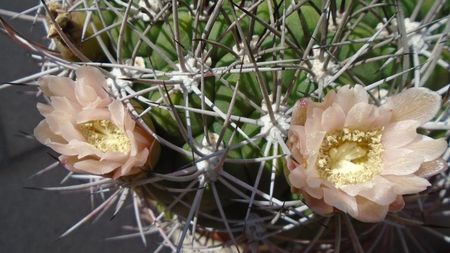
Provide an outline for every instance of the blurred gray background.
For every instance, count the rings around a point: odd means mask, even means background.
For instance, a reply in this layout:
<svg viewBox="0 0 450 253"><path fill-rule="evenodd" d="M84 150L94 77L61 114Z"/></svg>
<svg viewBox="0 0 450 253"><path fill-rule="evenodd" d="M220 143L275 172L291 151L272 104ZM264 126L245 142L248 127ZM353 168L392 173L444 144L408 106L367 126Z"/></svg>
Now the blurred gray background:
<svg viewBox="0 0 450 253"><path fill-rule="evenodd" d="M11 253L61 253L81 253L101 252L116 253L129 253L152 252L159 241L147 237L149 246L145 247L139 238L116 241L105 241L105 238L128 233L121 226L128 225L135 225L132 209L128 208L113 220L109 222L110 212L95 224L83 226L78 230L66 237L58 240L59 236L88 213L91 210L88 193L60 193L25 189L26 186L57 186L67 173L66 169L58 168L42 176L30 179L31 175L55 161L49 154L55 154L49 149L42 146L33 139L25 136L32 133L34 128L41 119L35 105L38 100L31 92L35 92L36 88L28 87L10 87L0 90L0 252ZM31 59L30 53L21 47L4 34L0 32L0 83L9 82L19 78L39 71L37 63ZM10 24L28 38L39 41L45 41L45 36L38 24L32 27L31 22L15 21L5 16L1 16ZM39 0L0 0L0 9L22 11L39 3Z"/></svg>

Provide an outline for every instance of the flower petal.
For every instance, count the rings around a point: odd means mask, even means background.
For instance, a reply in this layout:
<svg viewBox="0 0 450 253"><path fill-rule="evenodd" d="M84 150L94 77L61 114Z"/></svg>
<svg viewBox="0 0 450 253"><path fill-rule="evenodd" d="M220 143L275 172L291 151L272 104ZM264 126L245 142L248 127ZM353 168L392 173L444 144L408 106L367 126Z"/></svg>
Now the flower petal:
<svg viewBox="0 0 450 253"><path fill-rule="evenodd" d="M86 172L92 174L99 175L103 175L107 174L111 172L120 166L121 166L121 163L106 161L101 161L89 159L87 160L82 160L74 163L73 166L75 169Z"/></svg>
<svg viewBox="0 0 450 253"><path fill-rule="evenodd" d="M102 99L106 99L110 100L109 96L105 89L107 87L105 78L103 74L101 73L99 69L92 67L87 66L83 66L76 70L77 81L77 86L83 87L87 86L91 88L94 93L93 95Z"/></svg>
<svg viewBox="0 0 450 253"><path fill-rule="evenodd" d="M389 124L391 117L391 112L383 110L373 105L364 103L358 103L349 110L346 116L345 123L345 127L350 128L356 129L365 130L379 129Z"/></svg>
<svg viewBox="0 0 450 253"><path fill-rule="evenodd" d="M385 205L379 205L375 203L361 197L357 197L358 212L357 215L353 216L356 219L363 222L379 222L384 220L387 214L389 207Z"/></svg>
<svg viewBox="0 0 450 253"><path fill-rule="evenodd" d="M314 198L319 199L323 197L323 189L320 187L310 187L309 185L305 187L301 190L303 191L310 195L310 196ZM308 180L307 183L309 183L312 181Z"/></svg>
<svg viewBox="0 0 450 253"><path fill-rule="evenodd" d="M322 114L322 122L321 122L323 130L329 132L343 128L345 120L345 114L341 107L337 104L333 104L333 105L325 110Z"/></svg>
<svg viewBox="0 0 450 253"><path fill-rule="evenodd" d="M358 210L357 203L355 197L352 197L339 190L335 189L331 189L325 188L323 190L323 198L325 203L338 209L353 216L357 214Z"/></svg>
<svg viewBox="0 0 450 253"><path fill-rule="evenodd" d="M355 105L348 111L348 112L346 116L345 123L345 127L349 128L356 129L364 130L372 128L372 122L374 121L375 117L375 106L365 103L359 103Z"/></svg>
<svg viewBox="0 0 450 253"><path fill-rule="evenodd" d="M447 170L448 165L446 161L442 159L436 159L436 160L425 162L420 166L419 170L417 170L414 174L417 176L424 178L428 178L442 172Z"/></svg>
<svg viewBox="0 0 450 253"><path fill-rule="evenodd" d="M326 132L322 130L321 124L322 116L322 110L321 110L317 108L313 110L311 117L308 118L305 124L305 133L309 133L305 136L306 138L306 149L309 155L313 155L317 153L318 153L320 147L323 139L326 133Z"/></svg>
<svg viewBox="0 0 450 253"><path fill-rule="evenodd" d="M343 111L347 113L355 104L362 103L368 103L369 99L368 93L366 91L361 85L356 85L352 88L348 85L347 85L338 89L335 99L335 103L339 104L343 110Z"/></svg>
<svg viewBox="0 0 450 253"><path fill-rule="evenodd" d="M124 118L126 113L125 109L123 105L120 101L116 100L114 100L108 107L109 110L111 114L111 119L114 124L121 129L124 130Z"/></svg>
<svg viewBox="0 0 450 253"><path fill-rule="evenodd" d="M62 112L62 115L67 118L72 118L80 109L79 105L77 103L70 100L65 97L51 97L51 107L52 105L54 111L58 112Z"/></svg>
<svg viewBox="0 0 450 253"><path fill-rule="evenodd" d="M397 212L403 209L405 205L405 202L402 196L400 195L398 195L396 200L392 203L389 206L389 211L392 212Z"/></svg>
<svg viewBox="0 0 450 253"><path fill-rule="evenodd" d="M393 120L397 121L410 120L417 120L422 124L432 119L436 114L440 108L441 100L441 96L437 93L426 88L420 87L416 87L405 90L398 94L392 97L388 98L386 102L382 107L383 108L393 111Z"/></svg>
<svg viewBox="0 0 450 253"><path fill-rule="evenodd" d="M76 119L76 123L78 124L85 123L89 121L98 120L110 120L111 116L109 111L105 109L101 108L95 108L93 109L87 109L82 111L77 114Z"/></svg>
<svg viewBox="0 0 450 253"><path fill-rule="evenodd" d="M149 149L145 148L135 156L130 156L128 160L117 170L115 172L113 176L114 180L122 176L136 174L150 168L145 168L143 167L145 164L148 158L149 154Z"/></svg>
<svg viewBox="0 0 450 253"><path fill-rule="evenodd" d="M305 187L306 186L305 182L306 178L306 176L302 168L296 168L290 172L288 177L290 185L298 189L301 189Z"/></svg>
<svg viewBox="0 0 450 253"><path fill-rule="evenodd" d="M423 162L423 156L418 155L414 152L406 149L393 149L383 153L383 170L381 171L381 175L408 175L412 174L417 171Z"/></svg>
<svg viewBox="0 0 450 253"><path fill-rule="evenodd" d="M96 148L92 145L88 143L83 140L79 140L73 139L68 144L72 149L76 151L76 155L78 158L79 159L84 158L88 156L95 156L99 157L100 154L101 156L101 151Z"/></svg>
<svg viewBox="0 0 450 253"><path fill-rule="evenodd" d="M382 136L382 143L385 149L391 149L405 146L415 140L418 134L417 134L416 130L419 125L419 122L414 120L405 120L403 121L395 122L385 127Z"/></svg>
<svg viewBox="0 0 450 253"><path fill-rule="evenodd" d="M152 144L155 142L157 141L150 135L138 127L136 127L133 132L136 143L140 146L139 147L154 145Z"/></svg>
<svg viewBox="0 0 450 253"><path fill-rule="evenodd" d="M35 134L37 140L43 144L49 147L55 151L61 154L68 156L74 156L78 154L78 151L71 146L66 143L66 140L59 136L54 134L54 132L50 129L46 120L42 120L34 130L34 136Z"/></svg>
<svg viewBox="0 0 450 253"><path fill-rule="evenodd" d="M39 142L45 145L47 145L51 142L66 143L66 142L62 137L57 135L50 129L48 124L46 120L42 120L35 128L34 131L34 135Z"/></svg>
<svg viewBox="0 0 450 253"><path fill-rule="evenodd" d="M388 205L393 202L397 198L397 194L392 190L393 186L391 183L380 176L376 176L372 181L366 183L360 184L342 186L340 189L351 196L360 196L380 205Z"/></svg>
<svg viewBox="0 0 450 253"><path fill-rule="evenodd" d="M383 177L394 184L394 189L396 193L400 195L418 193L424 191L427 187L431 185L426 179L413 175L405 176L401 176L387 175Z"/></svg>
<svg viewBox="0 0 450 253"><path fill-rule="evenodd" d="M94 108L99 104L101 99L98 97L93 88L87 85L79 84L77 84L75 88L75 92L78 103L84 107L88 107L90 104L94 104L90 107Z"/></svg>
<svg viewBox="0 0 450 253"><path fill-rule="evenodd" d="M45 95L49 97L56 96L61 97L65 97L72 101L76 101L74 90L75 86L75 83L70 79L66 77L52 76L46 76L39 79L38 84Z"/></svg>
<svg viewBox="0 0 450 253"><path fill-rule="evenodd" d="M84 140L84 138L79 131L72 122L71 122L59 113L58 114L54 113L51 113L53 114L47 116L46 120L50 128L54 133L54 134L58 135L62 137L67 141L75 139L80 140Z"/></svg>
<svg viewBox="0 0 450 253"><path fill-rule="evenodd" d="M299 100L295 105L295 107L292 114L291 125L301 125L303 126L305 124L306 118L307 107L313 103L310 98L306 98Z"/></svg>
<svg viewBox="0 0 450 253"><path fill-rule="evenodd" d="M416 153L419 154L424 157L424 161L430 161L434 160L438 158L444 153L448 146L447 142L443 139L433 139L427 136L421 135L420 135L418 139L404 147L407 149L412 150Z"/></svg>
<svg viewBox="0 0 450 253"><path fill-rule="evenodd" d="M315 164L317 160L317 154L307 157L309 158L308 159L306 162L307 167L306 168L305 172L306 174L307 180L306 180L309 187L311 187L315 188L320 187L321 184L325 182L324 181L320 176L316 168Z"/></svg>
<svg viewBox="0 0 450 253"><path fill-rule="evenodd" d="M132 131L130 130L126 130L126 134L130 142L130 149L128 153L131 155L129 156L136 156L139 151L139 148L136 142L135 137Z"/></svg>
<svg viewBox="0 0 450 253"><path fill-rule="evenodd" d="M45 104L41 103L37 103L37 108L41 115L43 115L45 117L49 114L54 111L54 108L52 106Z"/></svg>
<svg viewBox="0 0 450 253"><path fill-rule="evenodd" d="M288 135L289 135L288 142L288 144L291 150L292 155L297 162L301 163L303 159L301 155L307 155L306 142L305 129L303 126L295 125L291 125Z"/></svg>
<svg viewBox="0 0 450 253"><path fill-rule="evenodd" d="M373 120L371 128L374 129L378 129L384 127L390 123L391 121L392 114L391 112L378 107L376 107L374 115L374 120Z"/></svg>
<svg viewBox="0 0 450 253"><path fill-rule="evenodd" d="M312 197L307 194L302 194L302 195L307 206L311 208L314 212L319 214L321 215L325 215L329 214L333 212L333 207L325 203L323 199L317 199Z"/></svg>

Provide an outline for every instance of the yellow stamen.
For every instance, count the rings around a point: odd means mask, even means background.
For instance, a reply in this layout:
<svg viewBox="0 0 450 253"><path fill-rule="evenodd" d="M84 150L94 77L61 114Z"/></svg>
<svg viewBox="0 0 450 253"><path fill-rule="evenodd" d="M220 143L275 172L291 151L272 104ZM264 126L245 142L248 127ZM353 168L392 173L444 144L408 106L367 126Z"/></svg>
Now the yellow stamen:
<svg viewBox="0 0 450 253"><path fill-rule="evenodd" d="M125 153L130 150L130 141L123 131L120 129L109 120L93 120L79 125L81 134L85 137L86 141L87 142L103 152L120 152Z"/></svg>
<svg viewBox="0 0 450 253"><path fill-rule="evenodd" d="M379 174L382 168L382 158L383 146L381 143L382 129L366 131L345 128L341 130L326 135L321 145L317 162L318 171L321 178L333 183L337 187L345 185L364 183L369 181Z"/></svg>

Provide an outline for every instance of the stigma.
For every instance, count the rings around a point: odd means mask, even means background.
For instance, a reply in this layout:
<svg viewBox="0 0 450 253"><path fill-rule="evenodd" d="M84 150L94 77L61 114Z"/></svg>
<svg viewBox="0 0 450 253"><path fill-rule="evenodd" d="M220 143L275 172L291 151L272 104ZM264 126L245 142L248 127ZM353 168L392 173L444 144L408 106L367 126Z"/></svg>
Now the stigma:
<svg viewBox="0 0 450 253"><path fill-rule="evenodd" d="M383 146L381 142L382 132L383 129L369 130L368 131L344 128L344 129L326 134L323 140L319 151L319 155L317 161L317 169L321 178L330 182L339 188L340 186L364 183L372 180L376 175L380 174L383 165L382 160Z"/></svg>
<svg viewBox="0 0 450 253"><path fill-rule="evenodd" d="M114 123L109 120L94 120L83 123L79 125L80 131L81 133L88 143L92 145L99 150L103 152L119 152L124 153L129 152L131 147L129 138L125 134L122 130L117 127Z"/></svg>

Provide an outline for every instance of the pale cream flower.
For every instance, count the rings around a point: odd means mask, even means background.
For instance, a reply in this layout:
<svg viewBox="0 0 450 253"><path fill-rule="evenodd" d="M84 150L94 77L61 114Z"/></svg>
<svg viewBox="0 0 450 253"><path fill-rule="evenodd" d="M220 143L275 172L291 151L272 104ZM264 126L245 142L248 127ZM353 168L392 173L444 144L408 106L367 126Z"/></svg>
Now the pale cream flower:
<svg viewBox="0 0 450 253"><path fill-rule="evenodd" d="M309 99L300 100L294 109L289 133L288 142L292 155L288 162L289 174L288 178L293 191L302 194L306 203L319 214L331 213L336 208L363 222L376 222L384 219L388 211L398 211L404 207L403 195L417 193L426 189L430 184L426 178L438 173L446 168L446 163L438 159L448 146L444 139L435 139L416 133L417 128L434 117L440 108L441 98L438 94L425 88L414 88L408 89L395 96L387 98L385 103L379 107L369 103L369 95L361 85L352 88L345 86L328 93L323 102L317 104Z"/></svg>
<svg viewBox="0 0 450 253"><path fill-rule="evenodd" d="M33 131L38 141L61 154L59 158L63 165L71 171L117 178L124 176L132 175L151 168L155 165L159 157L160 147L153 137L147 134L139 127L135 123L122 103L111 98L106 91L106 79L98 69L90 67L82 67L76 71L77 78L76 82L64 77L48 76L41 79L39 85L44 94L49 97L50 105L38 103L37 107L41 114L45 117Z"/></svg>

